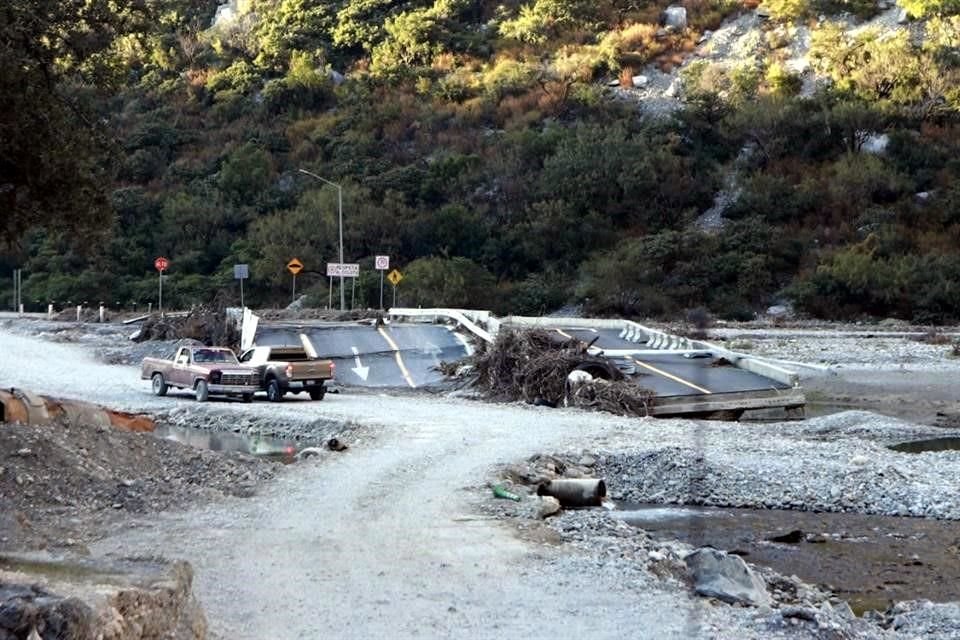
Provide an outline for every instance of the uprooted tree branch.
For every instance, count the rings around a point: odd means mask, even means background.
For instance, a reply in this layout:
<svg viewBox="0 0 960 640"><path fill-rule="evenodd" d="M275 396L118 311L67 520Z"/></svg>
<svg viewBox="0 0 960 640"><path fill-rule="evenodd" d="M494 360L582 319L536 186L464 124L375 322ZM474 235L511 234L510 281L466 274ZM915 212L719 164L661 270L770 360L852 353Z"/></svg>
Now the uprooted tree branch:
<svg viewBox="0 0 960 640"><path fill-rule="evenodd" d="M466 363L472 365L476 379L474 384L492 397L556 406L563 404L606 411L623 415L647 415L654 399L652 392L629 380L606 357L589 352L591 345L575 338L569 338L541 329L502 330L492 345L483 345ZM582 371L589 375L586 381L573 382L568 378L573 371Z"/></svg>

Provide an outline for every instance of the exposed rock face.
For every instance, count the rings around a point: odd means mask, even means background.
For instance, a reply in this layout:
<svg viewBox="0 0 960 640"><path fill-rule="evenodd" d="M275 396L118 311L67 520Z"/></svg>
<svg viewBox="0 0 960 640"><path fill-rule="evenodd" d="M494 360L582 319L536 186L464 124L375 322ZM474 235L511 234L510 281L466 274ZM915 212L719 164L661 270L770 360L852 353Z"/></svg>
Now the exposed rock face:
<svg viewBox="0 0 960 640"><path fill-rule="evenodd" d="M37 637L67 640L144 640L158 638L173 640L200 640L206 637L207 627L205 617L192 592L192 568L185 562L167 563L155 560L96 561L88 560L56 560L46 556L20 554L0 556L0 639Z"/></svg>
<svg viewBox="0 0 960 640"><path fill-rule="evenodd" d="M716 598L728 603L740 603L755 606L769 605L771 600L763 580L751 570L741 558L713 548L705 547L696 550L685 557L684 561L691 573L696 593L703 596Z"/></svg>
<svg viewBox="0 0 960 640"><path fill-rule="evenodd" d="M55 595L36 585L21 584L0 582L0 638L22 638L35 631L43 637L53 637L65 640L85 640L93 637L94 615L92 609L77 598L63 598Z"/></svg>

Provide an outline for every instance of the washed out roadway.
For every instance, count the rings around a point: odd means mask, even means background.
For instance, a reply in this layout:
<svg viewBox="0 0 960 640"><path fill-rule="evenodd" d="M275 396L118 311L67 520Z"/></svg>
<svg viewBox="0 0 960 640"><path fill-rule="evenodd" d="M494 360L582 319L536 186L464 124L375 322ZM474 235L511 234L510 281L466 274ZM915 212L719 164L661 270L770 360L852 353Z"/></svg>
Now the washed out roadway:
<svg viewBox="0 0 960 640"><path fill-rule="evenodd" d="M320 354L336 360L338 380L347 384L377 387L423 387L439 383L443 378L438 368L439 362L460 360L468 354L463 338L445 326L426 324L391 324L381 328L354 324L322 324L287 325L265 323L259 327L256 339L258 344L298 344L300 330L308 335ZM690 396L785 389L787 385L732 366L714 366L717 358L689 358L665 351L661 354L648 354L615 359L634 370L633 377L637 383L651 390L661 397ZM618 335L620 330L561 328L552 330L560 336L575 337L603 349L644 349L643 345L625 340ZM368 367L366 380L361 377L362 367Z"/></svg>

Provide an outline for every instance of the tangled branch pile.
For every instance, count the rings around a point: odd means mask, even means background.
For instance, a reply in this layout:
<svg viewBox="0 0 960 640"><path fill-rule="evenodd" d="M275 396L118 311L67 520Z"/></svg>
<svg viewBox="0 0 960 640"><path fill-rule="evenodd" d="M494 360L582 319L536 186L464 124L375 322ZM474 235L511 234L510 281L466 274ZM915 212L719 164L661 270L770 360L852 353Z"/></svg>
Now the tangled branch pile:
<svg viewBox="0 0 960 640"><path fill-rule="evenodd" d="M644 388L630 380L606 381L602 380L584 383L573 388L567 401L572 405L583 408L591 408L621 415L633 415L644 416L649 415L649 409L653 406L655 395L651 390Z"/></svg>
<svg viewBox="0 0 960 640"><path fill-rule="evenodd" d="M202 305L192 309L188 315L177 317L161 317L158 313L145 320L135 341L187 339L192 339L207 345L238 348L240 340L239 331L231 320L227 318L224 307Z"/></svg>
<svg viewBox="0 0 960 640"><path fill-rule="evenodd" d="M605 358L588 352L590 345L574 338L564 338L558 334L538 329L515 331L502 330L494 344L482 347L472 358L478 385L492 396L555 406L564 403L621 414L647 415L647 409L652 403L653 393L630 381L624 380L622 373ZM574 370L585 370L593 376L594 381L581 384L572 389L567 376Z"/></svg>

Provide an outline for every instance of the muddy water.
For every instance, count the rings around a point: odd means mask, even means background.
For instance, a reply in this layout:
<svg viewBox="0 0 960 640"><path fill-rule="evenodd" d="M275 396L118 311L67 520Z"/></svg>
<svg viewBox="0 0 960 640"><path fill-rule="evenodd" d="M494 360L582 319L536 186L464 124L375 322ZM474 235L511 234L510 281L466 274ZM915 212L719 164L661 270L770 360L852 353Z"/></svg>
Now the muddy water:
<svg viewBox="0 0 960 640"><path fill-rule="evenodd" d="M229 432L219 432L207 431L186 427L163 425L158 425L154 432L155 436L195 447L221 452L239 452L284 462L293 462L297 452L307 447L319 446L320 442L313 442L302 440L291 440L255 435L248 435Z"/></svg>
<svg viewBox="0 0 960 640"><path fill-rule="evenodd" d="M890 446L889 448L897 452L912 453L934 452L954 450L960 450L960 438L956 437L946 437L933 439L910 441Z"/></svg>
<svg viewBox="0 0 960 640"><path fill-rule="evenodd" d="M742 555L749 562L767 566L785 575L795 575L807 582L825 586L849 603L858 614L870 609L885 610L893 601L925 598L939 602L960 600L960 522L928 519L768 510L731 509L620 504L613 514L663 540L677 539L697 546L708 545ZM792 533L797 542L771 542L772 538Z"/></svg>

